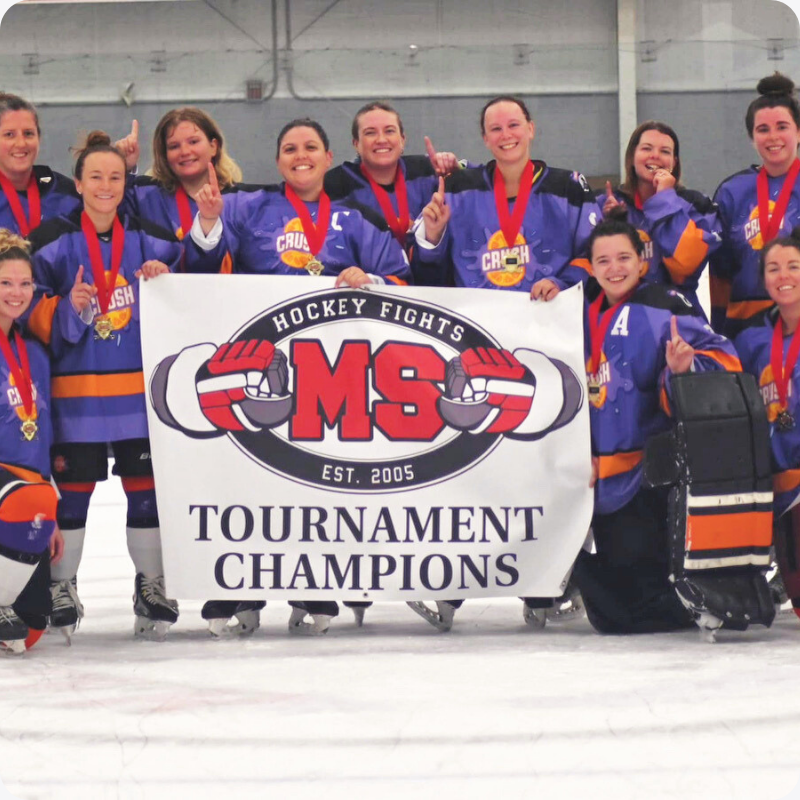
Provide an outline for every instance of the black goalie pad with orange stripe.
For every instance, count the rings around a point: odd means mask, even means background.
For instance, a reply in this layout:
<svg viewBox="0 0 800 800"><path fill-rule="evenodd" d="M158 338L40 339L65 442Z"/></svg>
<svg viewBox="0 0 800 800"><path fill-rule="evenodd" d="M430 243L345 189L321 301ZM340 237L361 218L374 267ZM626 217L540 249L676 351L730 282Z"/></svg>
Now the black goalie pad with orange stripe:
<svg viewBox="0 0 800 800"><path fill-rule="evenodd" d="M753 377L744 373L714 372L673 376L671 382L674 429L650 440L645 450L644 481L649 486L669 486L670 576L682 601L695 615L709 614L722 620L725 627L744 631L750 624L770 625L776 614L764 574L769 566L772 537L772 473L768 423L764 407Z"/></svg>

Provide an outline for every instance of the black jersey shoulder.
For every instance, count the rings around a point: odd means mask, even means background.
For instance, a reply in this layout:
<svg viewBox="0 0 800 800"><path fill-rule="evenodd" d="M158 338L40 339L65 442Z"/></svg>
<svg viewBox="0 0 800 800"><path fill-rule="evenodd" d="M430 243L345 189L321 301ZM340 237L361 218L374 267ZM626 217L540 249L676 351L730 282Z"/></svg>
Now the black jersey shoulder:
<svg viewBox="0 0 800 800"><path fill-rule="evenodd" d="M45 165L34 165L33 169L33 173L35 177L41 194L48 194L52 192L63 195L68 195L77 199L81 196L78 193L73 180L66 176L53 170L49 167Z"/></svg>
<svg viewBox="0 0 800 800"><path fill-rule="evenodd" d="M448 177L445 182L445 187L446 191L455 194L465 191L481 191L492 192L492 185L487 181L487 170L483 167L475 167L457 171Z"/></svg>
<svg viewBox="0 0 800 800"><path fill-rule="evenodd" d="M359 169L356 162L346 162L327 171L324 177L324 189L331 199L338 200L346 197L355 191L363 187L363 179L360 181L355 172Z"/></svg>
<svg viewBox="0 0 800 800"><path fill-rule="evenodd" d="M564 198L570 203L577 206L581 206L588 202L595 203L595 198L584 175L559 168L549 167L544 162L534 161L535 169L543 168L545 172L539 183L539 191Z"/></svg>
<svg viewBox="0 0 800 800"><path fill-rule="evenodd" d="M385 219L380 213L373 209L352 199L345 199L337 203L341 206L358 211L363 218L382 231L391 231Z"/></svg>
<svg viewBox="0 0 800 800"><path fill-rule="evenodd" d="M758 165L752 165L736 172L723 179L719 184L715 192L715 196L725 186L729 183L737 179L747 177L754 177L757 173L759 169Z"/></svg>
<svg viewBox="0 0 800 800"><path fill-rule="evenodd" d="M133 216L127 216L127 228L131 231L139 231L154 238L161 239L165 241L177 243L178 240L173 232L145 218Z"/></svg>
<svg viewBox="0 0 800 800"><path fill-rule="evenodd" d="M652 308L666 310L677 316L690 315L697 315L697 311L686 297L675 289L661 284L643 284L637 289L629 303L647 306Z"/></svg>
<svg viewBox="0 0 800 800"><path fill-rule="evenodd" d="M678 196L693 206L698 213L705 214L714 213L717 209L716 203L702 193L694 190L691 190L678 185L675 189Z"/></svg>
<svg viewBox="0 0 800 800"><path fill-rule="evenodd" d="M37 252L66 234L73 233L80 230L80 210L68 216L61 216L53 217L43 222L29 234L28 239L31 246L31 253Z"/></svg>
<svg viewBox="0 0 800 800"><path fill-rule="evenodd" d="M415 155L410 155L406 156L401 156L405 166L405 176L407 180L412 180L424 177L431 177L436 174L432 164L427 156Z"/></svg>
<svg viewBox="0 0 800 800"><path fill-rule="evenodd" d="M270 192L280 191L280 186L273 184L268 185L245 183L239 182L226 187L221 190L221 194L254 193L262 190Z"/></svg>

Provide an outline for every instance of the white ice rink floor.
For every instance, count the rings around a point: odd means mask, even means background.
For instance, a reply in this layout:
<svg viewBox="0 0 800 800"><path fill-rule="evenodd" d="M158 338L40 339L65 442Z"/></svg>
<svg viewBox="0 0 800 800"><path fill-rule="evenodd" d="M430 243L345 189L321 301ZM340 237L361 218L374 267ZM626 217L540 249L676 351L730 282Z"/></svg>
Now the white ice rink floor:
<svg viewBox="0 0 800 800"><path fill-rule="evenodd" d="M714 800L771 800L800 794L800 621L792 614L781 615L770 631L759 627L745 634L723 633L714 646L702 642L697 632L633 637L601 637L584 620L534 633L524 627L519 600L466 602L450 634L440 634L401 604L378 604L368 611L365 626L359 630L345 608L324 638L289 637L287 605L274 601L262 614L262 627L250 640L210 641L197 602L183 602L181 618L164 644L132 640L132 569L124 544L122 492L114 482L95 497L79 585L87 614L69 649L58 634L48 635L24 658L0 658L0 781L15 798L193 798L414 798L489 798L580 798Z"/></svg>

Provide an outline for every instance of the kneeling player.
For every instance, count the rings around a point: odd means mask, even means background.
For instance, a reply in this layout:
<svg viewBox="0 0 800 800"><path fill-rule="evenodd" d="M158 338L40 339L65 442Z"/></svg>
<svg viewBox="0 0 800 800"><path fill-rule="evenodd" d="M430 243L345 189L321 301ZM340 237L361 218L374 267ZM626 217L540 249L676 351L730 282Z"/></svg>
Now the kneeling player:
<svg viewBox="0 0 800 800"><path fill-rule="evenodd" d="M0 376L5 390L0 397L0 543L0 648L11 653L21 653L41 636L49 613L48 568L48 544L55 562L61 555L64 542L55 526L57 494L49 479L51 433L49 388L50 376L48 356L39 344L24 339L16 322L31 304L33 293L32 269L26 241L0 228Z"/></svg>
<svg viewBox="0 0 800 800"><path fill-rule="evenodd" d="M669 429L670 376L691 371L742 370L732 345L702 321L680 293L659 284L641 284L644 248L637 231L621 217L607 219L595 228L589 241L594 280L588 286L587 376L590 404L593 469L596 481L595 508L592 525L597 553L580 552L573 576L581 592L589 620L602 633L629 633L665 631L693 626L693 618L683 606L669 580L669 558L666 491L642 487L643 449L648 438Z"/></svg>

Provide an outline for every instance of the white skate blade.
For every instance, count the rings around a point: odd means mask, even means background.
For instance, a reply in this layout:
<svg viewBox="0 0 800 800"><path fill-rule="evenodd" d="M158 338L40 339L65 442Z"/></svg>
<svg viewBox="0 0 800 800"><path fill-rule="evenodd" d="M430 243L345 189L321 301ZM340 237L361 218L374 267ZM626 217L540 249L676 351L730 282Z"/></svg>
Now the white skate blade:
<svg viewBox="0 0 800 800"><path fill-rule="evenodd" d="M542 608L532 608L523 602L523 618L526 625L529 629L536 631L544 629L548 618L548 609Z"/></svg>
<svg viewBox="0 0 800 800"><path fill-rule="evenodd" d="M441 632L448 632L452 627L454 617L456 609L450 604L436 601L437 611L432 610L423 602L407 602L407 605L415 612Z"/></svg>
<svg viewBox="0 0 800 800"><path fill-rule="evenodd" d="M0 641L0 652L8 656L22 656L26 651L25 640L23 639Z"/></svg>
<svg viewBox="0 0 800 800"><path fill-rule="evenodd" d="M352 610L354 616L356 627L362 627L364 620L366 608L362 607L354 607L350 609Z"/></svg>
<svg viewBox="0 0 800 800"><path fill-rule="evenodd" d="M155 621L146 617L137 616L135 620L134 629L134 634L135 638L151 641L164 642L171 623L163 621Z"/></svg>
<svg viewBox="0 0 800 800"><path fill-rule="evenodd" d="M709 643L715 643L717 634L722 625L722 620L707 612L701 612L695 621L699 629L702 640Z"/></svg>
<svg viewBox="0 0 800 800"><path fill-rule="evenodd" d="M293 608L290 618L288 626L290 633L298 635L307 635L311 636L320 635L327 633L332 617L324 614L311 615L303 609ZM306 617L310 617L314 621L310 622L305 621Z"/></svg>
<svg viewBox="0 0 800 800"><path fill-rule="evenodd" d="M215 639L241 638L253 635L255 631L260 627L260 612L256 610L247 610L236 613L235 618L228 619L224 618L212 619L208 621L208 627L210 635Z"/></svg>
<svg viewBox="0 0 800 800"><path fill-rule="evenodd" d="M556 600L556 604L553 608L545 609L546 618L548 622L557 623L568 623L585 617L585 611L581 596L577 592L559 604Z"/></svg>

